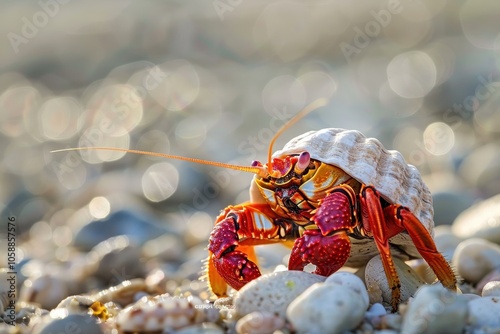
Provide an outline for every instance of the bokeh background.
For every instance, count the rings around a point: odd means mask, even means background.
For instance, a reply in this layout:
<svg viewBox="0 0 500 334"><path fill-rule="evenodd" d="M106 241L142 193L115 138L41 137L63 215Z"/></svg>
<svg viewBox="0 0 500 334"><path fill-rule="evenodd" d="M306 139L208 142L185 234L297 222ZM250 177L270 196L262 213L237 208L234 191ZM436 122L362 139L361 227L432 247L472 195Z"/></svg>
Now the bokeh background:
<svg viewBox="0 0 500 334"><path fill-rule="evenodd" d="M500 2L494 0L284 1L236 0L178 1L70 1L66 0L4 1L0 2L0 206L3 227L7 216L16 216L18 240L18 263L38 262L31 270L43 270L41 263L76 269L73 259L90 250L107 236L126 234L139 244L143 256L170 258L174 273L192 258L192 273L196 271L216 215L225 206L246 201L252 175L182 162L113 152L77 152L49 153L56 149L83 146L108 146L148 150L247 165L253 160L265 161L269 140L278 128L308 103L322 96L330 99L329 105L313 112L281 136L276 147L302 132L328 127L355 129L382 141L387 148L399 150L410 163L418 167L434 195L436 224L450 224L458 213L479 200L497 194L500 188L500 88L499 75L500 57ZM143 275L117 266L108 281ZM153 239L166 231L174 238ZM94 231L88 226L101 222Z"/></svg>

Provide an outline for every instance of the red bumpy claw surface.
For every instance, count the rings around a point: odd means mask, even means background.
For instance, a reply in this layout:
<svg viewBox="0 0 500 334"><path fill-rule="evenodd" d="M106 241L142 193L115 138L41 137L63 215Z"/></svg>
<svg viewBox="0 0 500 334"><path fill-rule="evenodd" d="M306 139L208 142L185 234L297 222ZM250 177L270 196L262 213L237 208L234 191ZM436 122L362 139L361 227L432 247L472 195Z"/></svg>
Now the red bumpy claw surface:
<svg viewBox="0 0 500 334"><path fill-rule="evenodd" d="M260 276L261 274L256 264L249 260L246 254L240 251L234 250L238 245L238 237L236 227L236 222L234 217L228 217L217 224L211 234L208 247L209 251L213 253L212 261L217 271L229 285L238 290L247 283Z"/></svg>
<svg viewBox="0 0 500 334"><path fill-rule="evenodd" d="M354 223L355 197L354 191L347 185L342 185L335 188L330 194L325 197L312 219L318 228L306 230L302 236L296 240L291 254L288 266L290 270L302 270L309 263L315 265L316 269L314 273L325 276L328 276L335 272L342 267L349 257L351 246L347 231L351 229Z"/></svg>

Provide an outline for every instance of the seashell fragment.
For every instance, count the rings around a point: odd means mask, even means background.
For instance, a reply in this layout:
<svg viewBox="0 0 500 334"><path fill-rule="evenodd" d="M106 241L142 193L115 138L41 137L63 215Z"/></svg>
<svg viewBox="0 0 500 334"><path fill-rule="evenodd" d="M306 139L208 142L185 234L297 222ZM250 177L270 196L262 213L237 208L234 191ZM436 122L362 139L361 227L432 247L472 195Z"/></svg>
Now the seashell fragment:
<svg viewBox="0 0 500 334"><path fill-rule="evenodd" d="M173 329L179 329L190 325L199 324L205 321L209 321L213 322L217 321L219 314L218 310L210 304L202 302L199 298L191 296L186 298L177 297L173 297L167 294L151 297L147 296L142 298L137 302L123 309L118 315L116 320L117 326L122 332L152 332Z"/></svg>

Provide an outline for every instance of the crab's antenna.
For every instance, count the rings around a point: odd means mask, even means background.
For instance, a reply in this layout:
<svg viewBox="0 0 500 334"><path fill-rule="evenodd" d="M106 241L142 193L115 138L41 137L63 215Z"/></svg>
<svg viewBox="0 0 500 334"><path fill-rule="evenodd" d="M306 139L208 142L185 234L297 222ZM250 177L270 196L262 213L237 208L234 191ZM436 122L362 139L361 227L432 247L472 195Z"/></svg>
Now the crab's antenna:
<svg viewBox="0 0 500 334"><path fill-rule="evenodd" d="M254 173L264 177L268 174L263 167L257 166L242 166L212 161L200 159L168 154L146 151L130 149L119 148L111 147L81 147L77 148L69 148L50 151L54 153L70 151L95 150L115 151L122 152L151 156L180 160L201 164L215 166L230 169L246 172Z"/></svg>
<svg viewBox="0 0 500 334"><path fill-rule="evenodd" d="M278 130L271 140L269 145L268 152L268 160L267 167L269 175L272 175L273 170L272 167L272 158L273 146L278 137L286 130L309 113L314 110L321 107L327 105L328 101L326 98L321 98L312 102L308 105L305 108L295 115Z"/></svg>

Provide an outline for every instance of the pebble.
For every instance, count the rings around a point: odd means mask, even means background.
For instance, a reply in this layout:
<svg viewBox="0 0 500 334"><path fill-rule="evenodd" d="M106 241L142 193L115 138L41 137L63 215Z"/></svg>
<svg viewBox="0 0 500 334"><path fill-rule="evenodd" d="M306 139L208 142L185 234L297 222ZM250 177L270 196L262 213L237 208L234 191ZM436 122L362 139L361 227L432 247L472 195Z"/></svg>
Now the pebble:
<svg viewBox="0 0 500 334"><path fill-rule="evenodd" d="M75 314L71 314L63 318L51 319L44 323L42 323L36 326L35 327L32 333L35 334L42 334L65 333L81 333L104 334L100 327L97 323L95 319L88 315Z"/></svg>
<svg viewBox="0 0 500 334"><path fill-rule="evenodd" d="M482 290L481 294L483 297L490 296L499 296L500 298L500 281L490 281L490 282L486 284Z"/></svg>
<svg viewBox="0 0 500 334"><path fill-rule="evenodd" d="M366 291L366 287L363 281L357 276L351 273L347 272L337 272L327 277L324 283L327 284L334 284L342 286L352 290L358 294L363 298L363 303L366 304L365 308L367 308L369 304L369 297Z"/></svg>
<svg viewBox="0 0 500 334"><path fill-rule="evenodd" d="M451 226L447 225L437 226L434 230L434 236L433 238L438 250L440 251L447 260L451 260L457 247L459 243L463 241L462 239L455 235Z"/></svg>
<svg viewBox="0 0 500 334"><path fill-rule="evenodd" d="M31 279L27 279L22 286L19 297L19 301L39 304L43 308L49 310L56 307L62 299L66 298L69 294L69 290L67 282L63 278L50 274L45 274Z"/></svg>
<svg viewBox="0 0 500 334"><path fill-rule="evenodd" d="M434 221L436 226L451 225L457 216L464 210L471 206L473 202L473 198L465 189L460 189L460 191L442 191L433 193ZM455 178L452 182L461 182Z"/></svg>
<svg viewBox="0 0 500 334"><path fill-rule="evenodd" d="M345 285L341 285L334 283L315 283L294 300L289 306L286 313L287 318L298 333L341 333L355 328L362 322L366 310L368 306L366 302L368 296L362 296L367 294L365 289L360 293Z"/></svg>
<svg viewBox="0 0 500 334"><path fill-rule="evenodd" d="M455 235L461 238L481 238L495 243L500 244L500 194L482 201L474 205L460 214L453 223L452 230Z"/></svg>
<svg viewBox="0 0 500 334"><path fill-rule="evenodd" d="M156 238L165 233L173 233L174 230L166 228L164 224L156 219L143 213L140 214L129 210L118 210L105 218L87 223L77 232L74 238L73 246L83 251L89 251L98 244L112 237L123 235L127 236L133 242L142 245L149 240Z"/></svg>
<svg viewBox="0 0 500 334"><path fill-rule="evenodd" d="M144 261L141 261L142 257L140 248L126 236L116 236L108 239L98 244L89 252L87 257L90 264L94 264L96 269L94 276L102 280L106 286L118 284L126 280L138 277L144 277L146 274L146 269L144 265Z"/></svg>
<svg viewBox="0 0 500 334"><path fill-rule="evenodd" d="M458 246L452 261L454 267L462 278L471 283L474 284L478 283L483 277L494 269L500 266L500 246L491 242L478 238L473 238L461 242Z"/></svg>
<svg viewBox="0 0 500 334"><path fill-rule="evenodd" d="M466 325L467 311L467 301L460 296L446 289L440 284L422 286L417 292L414 298L409 304L402 323L401 332L406 334L421 333L434 334L445 333L462 333Z"/></svg>
<svg viewBox="0 0 500 334"><path fill-rule="evenodd" d="M500 328L500 297L496 296L487 296L472 300L468 302L468 325L476 329L480 329L483 327L493 327Z"/></svg>
<svg viewBox="0 0 500 334"><path fill-rule="evenodd" d="M485 285L492 281L500 281L500 267L493 270L482 278L481 281L478 282L476 286L476 290L480 293L483 289Z"/></svg>
<svg viewBox="0 0 500 334"><path fill-rule="evenodd" d="M326 278L321 276L301 271L282 271L263 275L245 285L236 295L234 299L234 305L237 316L242 316L256 311L273 312L284 318L288 305L299 295L316 282L323 282Z"/></svg>
<svg viewBox="0 0 500 334"><path fill-rule="evenodd" d="M365 283L367 287L370 303L383 303L390 304L392 299L392 289L389 287L386 275L380 256L376 256L367 263L364 272ZM407 301L417 290L421 286L426 283L421 280L416 272L403 261L397 258L393 257L393 260L401 282L401 302Z"/></svg>
<svg viewBox="0 0 500 334"><path fill-rule="evenodd" d="M246 315L237 321L236 326L236 332L239 334L252 334L271 333L284 327L285 325L285 321L283 318L276 315L270 312L253 312Z"/></svg>
<svg viewBox="0 0 500 334"><path fill-rule="evenodd" d="M117 285L104 290L98 292L94 294L91 298L104 304L108 302L113 302L118 304L124 307L132 303L137 301L136 296L144 293L148 294L152 292L143 279L133 279L124 281Z"/></svg>

